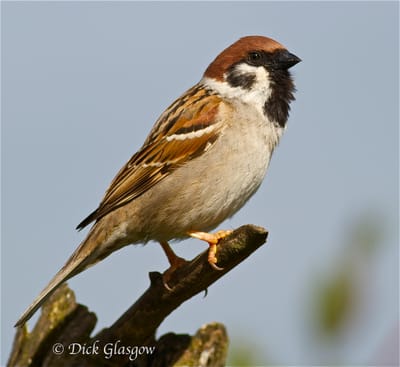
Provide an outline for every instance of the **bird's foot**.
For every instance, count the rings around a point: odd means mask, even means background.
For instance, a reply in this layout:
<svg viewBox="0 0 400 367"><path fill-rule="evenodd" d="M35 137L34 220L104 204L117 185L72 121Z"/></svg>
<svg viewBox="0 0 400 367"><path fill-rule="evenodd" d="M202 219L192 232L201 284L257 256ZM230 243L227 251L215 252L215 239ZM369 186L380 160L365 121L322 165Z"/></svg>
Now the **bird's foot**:
<svg viewBox="0 0 400 367"><path fill-rule="evenodd" d="M221 230L215 233L211 233L194 231L187 232L192 237L205 241L209 244L208 261L211 266L216 270L222 271L224 269L216 265L217 261L218 261L216 256L218 243L224 238L231 234L233 232L230 230Z"/></svg>
<svg viewBox="0 0 400 367"><path fill-rule="evenodd" d="M171 278L171 276L176 270L182 266L183 266L189 262L183 258L180 257L175 254L167 242L159 242L162 247L167 257L170 264L170 267L164 272L162 276L163 278L163 284L166 289L170 291L172 291L172 289L168 284Z"/></svg>

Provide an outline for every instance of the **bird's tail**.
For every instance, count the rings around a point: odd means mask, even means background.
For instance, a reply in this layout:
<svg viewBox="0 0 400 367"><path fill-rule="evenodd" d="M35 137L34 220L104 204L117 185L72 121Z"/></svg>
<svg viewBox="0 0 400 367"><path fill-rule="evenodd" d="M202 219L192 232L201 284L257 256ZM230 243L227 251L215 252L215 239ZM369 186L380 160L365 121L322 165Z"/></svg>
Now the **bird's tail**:
<svg viewBox="0 0 400 367"><path fill-rule="evenodd" d="M58 272L46 287L42 291L34 301L26 310L15 324L15 328L24 325L41 306L54 292L63 282L76 275L95 263L100 259L96 253L96 249L99 239L92 227L92 230L87 237L75 251L71 256L66 263Z"/></svg>

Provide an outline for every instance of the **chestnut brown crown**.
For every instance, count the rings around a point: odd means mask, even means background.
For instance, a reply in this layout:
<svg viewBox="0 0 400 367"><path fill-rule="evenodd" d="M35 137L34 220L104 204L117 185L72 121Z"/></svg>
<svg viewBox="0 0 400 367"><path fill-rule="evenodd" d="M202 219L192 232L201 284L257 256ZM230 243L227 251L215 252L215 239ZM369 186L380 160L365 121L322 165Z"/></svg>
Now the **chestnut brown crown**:
<svg viewBox="0 0 400 367"><path fill-rule="evenodd" d="M247 36L242 38L221 52L209 66L205 71L204 76L220 81L223 81L223 77L226 71L234 64L246 59L249 54L254 51L269 53L271 54L279 50L286 51L286 48L281 44L270 38L262 36ZM300 61L297 57L297 62Z"/></svg>

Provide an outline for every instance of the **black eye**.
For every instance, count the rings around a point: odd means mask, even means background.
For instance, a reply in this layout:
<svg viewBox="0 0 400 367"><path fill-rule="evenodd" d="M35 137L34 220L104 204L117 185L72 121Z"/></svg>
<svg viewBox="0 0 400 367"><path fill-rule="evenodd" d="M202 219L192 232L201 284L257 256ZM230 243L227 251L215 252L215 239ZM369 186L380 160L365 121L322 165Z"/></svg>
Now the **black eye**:
<svg viewBox="0 0 400 367"><path fill-rule="evenodd" d="M261 52L255 51L253 51L248 54L248 62L252 65L258 66L263 64L263 56Z"/></svg>

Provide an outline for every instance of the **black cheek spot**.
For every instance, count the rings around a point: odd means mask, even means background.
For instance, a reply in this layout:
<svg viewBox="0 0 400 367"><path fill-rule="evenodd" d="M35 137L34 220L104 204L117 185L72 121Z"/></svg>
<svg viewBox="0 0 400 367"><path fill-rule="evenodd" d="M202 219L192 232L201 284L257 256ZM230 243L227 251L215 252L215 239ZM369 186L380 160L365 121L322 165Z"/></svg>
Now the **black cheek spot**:
<svg viewBox="0 0 400 367"><path fill-rule="evenodd" d="M238 71L233 68L232 69L228 71L226 80L231 87L240 87L247 90L251 89L256 79L255 75L251 73L243 73Z"/></svg>

